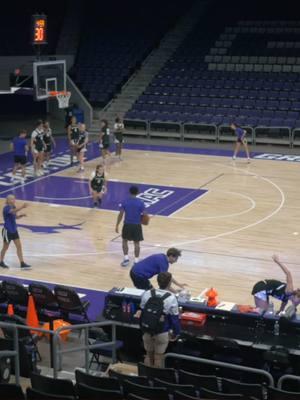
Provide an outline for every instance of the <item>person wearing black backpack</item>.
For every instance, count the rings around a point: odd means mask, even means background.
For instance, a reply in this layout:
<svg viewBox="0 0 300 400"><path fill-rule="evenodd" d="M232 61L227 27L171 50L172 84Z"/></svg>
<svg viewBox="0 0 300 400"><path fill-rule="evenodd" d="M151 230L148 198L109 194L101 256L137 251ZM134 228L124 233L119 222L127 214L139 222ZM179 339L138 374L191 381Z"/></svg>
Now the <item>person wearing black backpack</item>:
<svg viewBox="0 0 300 400"><path fill-rule="evenodd" d="M158 273L157 280L160 289L152 289L145 292L142 297L141 301L140 326L143 333L143 337L144 347L146 351L145 364L157 367L162 367L162 359L170 341L176 341L179 336L180 330L179 311L177 298L170 290L172 279L172 274L168 272Z"/></svg>

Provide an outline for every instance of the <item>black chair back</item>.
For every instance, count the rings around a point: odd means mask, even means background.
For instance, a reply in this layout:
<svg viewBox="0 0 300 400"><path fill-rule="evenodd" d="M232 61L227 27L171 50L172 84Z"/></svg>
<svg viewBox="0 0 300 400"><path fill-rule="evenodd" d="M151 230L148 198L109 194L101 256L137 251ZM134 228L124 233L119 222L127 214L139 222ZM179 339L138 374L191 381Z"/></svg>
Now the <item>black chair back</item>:
<svg viewBox="0 0 300 400"><path fill-rule="evenodd" d="M252 396L258 399L262 400L265 398L264 393L264 388L262 385L256 384L251 384L243 383L231 380L223 379L222 380L222 391L227 394L231 393L232 394L236 393L243 394L248 396Z"/></svg>
<svg viewBox="0 0 300 400"><path fill-rule="evenodd" d="M144 386L136 384L133 383L125 380L123 383L123 391L126 398L129 394L133 394L137 396L143 397L149 400L169 400L169 397L167 389L162 387L156 387Z"/></svg>
<svg viewBox="0 0 300 400"><path fill-rule="evenodd" d="M87 385L81 384L80 383L77 387L78 397L79 395L79 400L98 400L102 399L109 400L123 400L124 398L121 392L119 391L100 389L93 388Z"/></svg>
<svg viewBox="0 0 300 400"><path fill-rule="evenodd" d="M95 388L109 390L119 391L120 389L120 384L117 378L109 377L97 376L89 374L86 373L76 368L75 372L76 384L82 384Z"/></svg>
<svg viewBox="0 0 300 400"><path fill-rule="evenodd" d="M7 302L7 296L2 284L2 281L0 284L0 303L4 303Z"/></svg>
<svg viewBox="0 0 300 400"><path fill-rule="evenodd" d="M146 365L142 363L138 363L138 374L141 376L145 376L151 379L157 378L171 383L175 383L177 382L177 378L175 369L169 368L161 368L151 367Z"/></svg>
<svg viewBox="0 0 300 400"><path fill-rule="evenodd" d="M36 390L31 388L27 388L26 393L26 399L29 400L74 400L75 398L71 396L57 395L53 395Z"/></svg>
<svg viewBox="0 0 300 400"><path fill-rule="evenodd" d="M22 390L21 386L15 384L1 383L0 384L0 390L1 398L5 400L25 400L25 396Z"/></svg>
<svg viewBox="0 0 300 400"><path fill-rule="evenodd" d="M13 304L15 306L20 306L27 307L28 303L28 291L23 285L13 281L9 281L5 280L2 282L2 286L7 298L7 300L9 304Z"/></svg>
<svg viewBox="0 0 300 400"><path fill-rule="evenodd" d="M220 387L219 386L217 377L213 375L202 375L196 374L182 370L179 370L178 373L179 383L182 384L187 384L195 386L198 390L201 387L209 389L217 392L218 391Z"/></svg>
<svg viewBox="0 0 300 400"><path fill-rule="evenodd" d="M199 400L199 397L191 396L185 394L178 391L175 391L173 395L173 400Z"/></svg>
<svg viewBox="0 0 300 400"><path fill-rule="evenodd" d="M268 399L271 400L299 400L300 398L300 392L289 392L281 390L275 388L269 387L268 390Z"/></svg>
<svg viewBox="0 0 300 400"><path fill-rule="evenodd" d="M148 400L148 399L138 396L131 394L127 396L127 400Z"/></svg>
<svg viewBox="0 0 300 400"><path fill-rule="evenodd" d="M65 286L59 285L55 285L54 290L55 296L60 310L62 313L64 318L68 319L70 314L77 314L82 316L89 323L89 319L86 312L87 308L88 308L89 302L81 302L80 298L74 289Z"/></svg>
<svg viewBox="0 0 300 400"><path fill-rule="evenodd" d="M29 291L32 295L37 309L44 309L56 311L58 310L58 304L55 296L53 292L45 285L38 283L33 283L29 285Z"/></svg>
<svg viewBox="0 0 300 400"><path fill-rule="evenodd" d="M33 373L30 378L31 380L31 384L32 388L38 391L52 395L59 396L64 396L75 397L75 389L71 380L65 379L57 379L45 376L39 374Z"/></svg>
<svg viewBox="0 0 300 400"><path fill-rule="evenodd" d="M112 377L117 378L121 385L125 380L144 386L150 386L149 380L148 377L132 375L123 374L111 369L109 369L109 376Z"/></svg>
<svg viewBox="0 0 300 400"><path fill-rule="evenodd" d="M207 389L201 388L200 392L200 396L201 396L206 399L223 400L233 400L244 399L244 396L241 394L226 394L219 392L212 391Z"/></svg>
<svg viewBox="0 0 300 400"><path fill-rule="evenodd" d="M173 394L176 391L180 391L180 392L191 396L195 396L197 395L195 386L191 385L186 385L170 383L162 380L158 379L155 378L153 382L155 388L156 387L161 387L166 388L169 394Z"/></svg>
<svg viewBox="0 0 300 400"><path fill-rule="evenodd" d="M67 311L68 312L76 313L80 312L82 308L82 304L78 295L74 289L64 286L58 285L54 287L55 296L57 301L60 308Z"/></svg>

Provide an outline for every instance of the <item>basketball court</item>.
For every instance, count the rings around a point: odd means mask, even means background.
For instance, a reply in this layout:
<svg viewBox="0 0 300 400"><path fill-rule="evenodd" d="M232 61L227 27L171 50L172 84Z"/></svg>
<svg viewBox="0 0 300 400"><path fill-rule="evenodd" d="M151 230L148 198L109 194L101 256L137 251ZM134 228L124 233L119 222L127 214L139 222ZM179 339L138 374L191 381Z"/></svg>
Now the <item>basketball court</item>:
<svg viewBox="0 0 300 400"><path fill-rule="evenodd" d="M140 187L140 197L145 201L148 211L152 216L149 226L144 227L144 238L141 256L145 257L153 253L164 252L173 245L183 250L182 258L171 269L178 280L188 284L193 295L197 295L205 288L213 286L218 290L220 298L241 303L252 303L250 292L253 285L258 280L268 278L283 278L281 271L271 260L272 253L278 253L290 269L294 277L296 287L300 285L299 258L299 171L298 157L254 153L254 158L249 165L243 157L234 163L230 157L231 152L224 150L204 150L192 148L126 144L122 163L113 158L108 168L108 192L100 209L93 208L88 186L88 178L101 159L97 143L89 143L85 173L77 173L78 166L69 167L69 151L65 139L60 139L45 176L37 178L32 177L23 185L10 183L11 162L9 153L2 155L2 176L0 180L0 202L3 207L5 195L13 192L19 200L28 202L27 217L20 221L20 232L27 261L34 267L31 271L20 271L13 247L9 250L6 261L12 269L0 273L30 279L74 285L91 289L108 290L113 287L130 285L129 268L121 268L122 253L120 236L114 231L119 204L127 195L129 186L134 183Z"/></svg>

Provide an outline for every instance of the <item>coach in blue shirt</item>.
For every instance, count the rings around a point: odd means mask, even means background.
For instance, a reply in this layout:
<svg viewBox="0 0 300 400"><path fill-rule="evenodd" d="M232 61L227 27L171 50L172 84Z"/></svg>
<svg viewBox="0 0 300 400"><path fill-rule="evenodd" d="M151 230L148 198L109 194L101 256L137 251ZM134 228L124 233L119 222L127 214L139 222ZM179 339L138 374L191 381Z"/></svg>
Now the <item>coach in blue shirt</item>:
<svg viewBox="0 0 300 400"><path fill-rule="evenodd" d="M19 207L16 207L16 201L15 196L10 194L6 198L6 203L3 209L3 213L4 225L2 230L3 246L0 255L0 267L4 268L8 268L4 261L5 255L10 245L10 242L13 241L16 247L17 253L20 263L21 269L29 269L32 267L25 263L23 257L22 247L17 228L16 218L17 219L27 216L24 214L19 214L20 211L27 207L26 203Z"/></svg>
<svg viewBox="0 0 300 400"><path fill-rule="evenodd" d="M163 272L167 272L170 264L176 263L178 259L181 255L181 251L175 248L169 248L166 254L155 254L148 257L144 259L139 262L134 264L130 272L130 276L133 283L135 287L139 289L148 290L152 288L152 285L150 281L151 278ZM172 283L180 288L182 288L187 285L178 283L172 276ZM172 291L176 291L173 288Z"/></svg>
<svg viewBox="0 0 300 400"><path fill-rule="evenodd" d="M143 241L143 235L141 223L141 219L145 212L145 205L143 201L137 197L139 191L137 186L131 186L129 190L131 196L121 203L120 207L121 209L117 219L116 228L116 233L119 233L119 227L124 215L124 224L122 230L122 243L124 258L120 266L126 267L129 263L128 249L128 241L134 241L134 246L135 262L138 262L139 258L140 250L140 241Z"/></svg>

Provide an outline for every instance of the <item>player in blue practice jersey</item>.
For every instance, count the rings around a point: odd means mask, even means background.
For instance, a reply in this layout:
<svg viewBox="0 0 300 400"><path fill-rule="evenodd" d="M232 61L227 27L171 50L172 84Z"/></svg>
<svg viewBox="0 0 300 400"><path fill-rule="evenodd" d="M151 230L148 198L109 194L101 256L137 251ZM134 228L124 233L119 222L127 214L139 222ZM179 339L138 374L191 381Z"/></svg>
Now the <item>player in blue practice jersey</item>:
<svg viewBox="0 0 300 400"><path fill-rule="evenodd" d="M152 255L134 264L130 272L130 276L133 283L136 288L144 290L149 290L153 287L150 281L150 279L162 272L167 272L169 268L170 264L176 263L181 255L181 251L176 248L169 248L166 254L161 253ZM182 289L187 285L181 284L173 278L172 279L171 283L176 286ZM174 292L176 291L173 287L172 290Z"/></svg>
<svg viewBox="0 0 300 400"><path fill-rule="evenodd" d="M21 169L22 176L21 181L22 184L24 184L26 177L26 168L27 158L28 146L26 138L27 133L25 130L21 130L19 134L19 136L14 138L12 143L14 158L14 168L13 168L11 181L13 182L15 180L15 176L18 169Z"/></svg>
<svg viewBox="0 0 300 400"><path fill-rule="evenodd" d="M250 155L247 143L246 137L247 131L238 126L237 124L233 123L230 126L234 131L236 135L236 142L233 156L233 160L236 160L236 157L240 149L241 145L243 145L244 146L247 157L248 164L250 161Z"/></svg>
<svg viewBox="0 0 300 400"><path fill-rule="evenodd" d="M32 267L25 263L23 257L22 247L17 228L16 219L18 219L27 216L24 214L19 214L20 211L27 207L26 203L19 207L16 207L16 200L14 195L8 195L6 199L6 203L3 209L3 214L4 226L2 230L3 244L0 256L0 267L5 268L9 268L4 262L4 258L7 251L9 247L11 241L13 241L16 247L17 251L17 255L19 259L20 263L21 269L29 269Z"/></svg>
<svg viewBox="0 0 300 400"><path fill-rule="evenodd" d="M116 232L119 233L119 227L124 215L124 224L122 230L122 243L124 258L123 263L122 261L121 266L125 267L129 265L128 246L128 241L134 241L134 246L135 262L139 262L140 246L140 241L143 241L143 235L141 223L141 219L145 212L145 205L143 201L137 197L139 191L137 186L131 186L129 190L130 194L130 197L123 201L120 205L120 212L117 219L116 228Z"/></svg>

